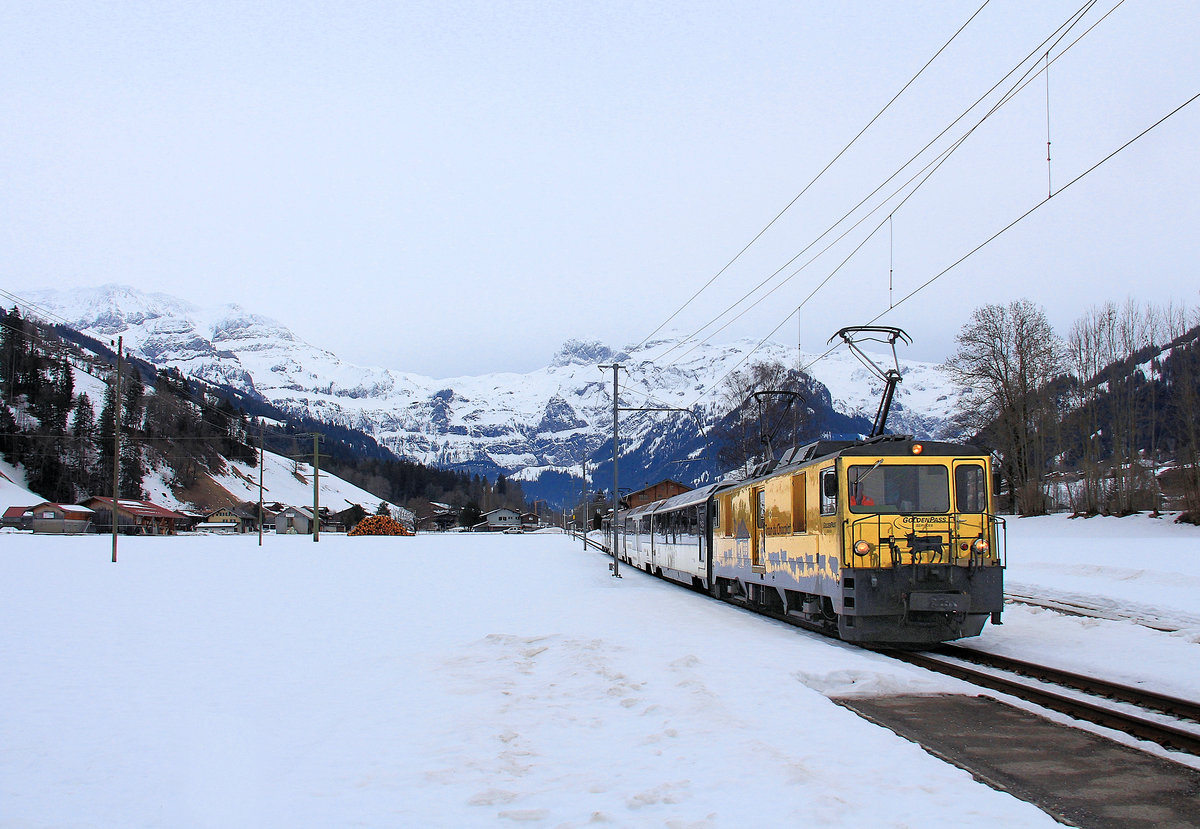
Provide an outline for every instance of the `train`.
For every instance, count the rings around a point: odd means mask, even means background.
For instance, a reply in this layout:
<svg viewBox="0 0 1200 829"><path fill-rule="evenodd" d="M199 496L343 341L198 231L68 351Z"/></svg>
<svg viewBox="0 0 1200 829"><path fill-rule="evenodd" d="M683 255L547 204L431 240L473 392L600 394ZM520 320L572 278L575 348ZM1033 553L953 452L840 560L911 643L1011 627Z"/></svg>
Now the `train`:
<svg viewBox="0 0 1200 829"><path fill-rule="evenodd" d="M887 384L871 435L853 440L818 440L792 449L756 467L745 478L723 481L630 509L620 509L609 523L611 555L628 565L758 611L860 645L879 647L923 647L980 634L986 623L1001 624L1006 533L1004 519L995 511L992 457L988 452L967 444L919 440L910 435L884 434L887 410L900 376L898 370L880 373ZM898 329L861 327L837 332L845 337L882 332L893 343L905 334Z"/></svg>
<svg viewBox="0 0 1200 829"><path fill-rule="evenodd" d="M720 482L618 513L610 525L610 552L627 565L849 642L874 646L926 646L980 634L988 620L999 625L1003 608L1004 520L993 511L991 456L969 445L916 440L907 435L888 435L853 441L820 440L792 450L775 462L760 465L744 480Z"/></svg>

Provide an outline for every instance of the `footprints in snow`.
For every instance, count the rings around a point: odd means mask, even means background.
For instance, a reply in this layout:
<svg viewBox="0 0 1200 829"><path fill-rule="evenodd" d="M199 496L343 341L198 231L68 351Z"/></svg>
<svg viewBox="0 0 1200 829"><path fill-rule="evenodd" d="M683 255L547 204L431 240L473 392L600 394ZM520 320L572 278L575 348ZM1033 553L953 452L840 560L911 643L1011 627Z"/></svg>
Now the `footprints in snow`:
<svg viewBox="0 0 1200 829"><path fill-rule="evenodd" d="M689 798L689 780L662 780L679 751L679 730L672 725L681 688L688 706L709 695L700 678L700 660L694 655L683 656L666 666L678 678L673 687L658 687L632 678L617 665L636 662L636 655L601 640L554 635L537 637L492 634L470 645L462 655L445 661L440 670L450 695L446 702L461 712L457 732L450 740L446 766L457 773L436 772L426 779L445 785L479 786L465 801L472 806L497 809L496 817L511 821L536 823L551 817L551 811L540 807L547 797L560 801L566 792L591 823L624 822L610 813L615 804L629 810L670 807ZM492 749L478 750L490 742Z"/></svg>

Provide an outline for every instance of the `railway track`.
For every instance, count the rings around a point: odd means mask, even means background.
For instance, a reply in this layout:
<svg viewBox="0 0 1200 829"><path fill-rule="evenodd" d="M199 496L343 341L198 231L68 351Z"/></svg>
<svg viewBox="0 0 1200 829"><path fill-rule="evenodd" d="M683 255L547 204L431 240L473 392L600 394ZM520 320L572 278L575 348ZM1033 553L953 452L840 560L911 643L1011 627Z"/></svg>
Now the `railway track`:
<svg viewBox="0 0 1200 829"><path fill-rule="evenodd" d="M890 652L895 658L993 690L1008 694L1069 716L1119 731L1170 749L1200 756L1200 703L1171 697L1140 689L958 646L948 645L929 652Z"/></svg>
<svg viewBox="0 0 1200 829"><path fill-rule="evenodd" d="M1005 595L1006 602L1031 606L1055 611L1063 614L1114 621L1132 622L1141 626L1162 632L1178 632L1184 625L1193 626L1200 624L1200 620L1194 617L1164 618L1151 611L1141 611L1122 608L1097 606L1078 599L1061 598L1057 599L1031 595L1026 593L1006 590Z"/></svg>

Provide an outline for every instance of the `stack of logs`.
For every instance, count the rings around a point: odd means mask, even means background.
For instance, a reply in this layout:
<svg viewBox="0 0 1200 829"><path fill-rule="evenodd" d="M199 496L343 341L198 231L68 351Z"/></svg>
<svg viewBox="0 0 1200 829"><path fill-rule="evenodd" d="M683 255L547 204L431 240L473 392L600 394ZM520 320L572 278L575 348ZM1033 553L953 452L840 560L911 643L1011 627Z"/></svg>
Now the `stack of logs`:
<svg viewBox="0 0 1200 829"><path fill-rule="evenodd" d="M348 536L378 536L383 535L398 536L410 536L415 534L402 524L388 516L380 515L372 515L364 519L349 532Z"/></svg>

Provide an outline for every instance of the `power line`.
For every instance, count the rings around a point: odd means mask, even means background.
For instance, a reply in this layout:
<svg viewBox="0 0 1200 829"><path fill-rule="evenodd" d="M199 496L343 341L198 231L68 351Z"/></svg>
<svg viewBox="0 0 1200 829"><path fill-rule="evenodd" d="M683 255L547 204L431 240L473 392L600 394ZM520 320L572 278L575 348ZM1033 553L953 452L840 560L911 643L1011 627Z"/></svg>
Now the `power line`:
<svg viewBox="0 0 1200 829"><path fill-rule="evenodd" d="M983 10L991 0L985 1L934 54L868 122L801 190L785 207L781 210L728 262L674 312L639 343L635 348L641 348L651 338L668 324L729 268L777 222L859 139L925 71L934 61Z"/></svg>
<svg viewBox="0 0 1200 829"><path fill-rule="evenodd" d="M655 358L661 360L690 341L741 304L766 285L838 227L919 158L966 116L974 110L1025 64L1035 57L1039 59L1044 50L1054 48L1082 19L1098 0L1089 0L1066 20L928 142L882 182L818 236L776 270L707 322ZM848 230L835 239L833 243L841 240L854 227L879 210L940 157L953 153L974 130L1028 84L1029 72L1036 67L1031 66L985 115L924 168L865 215ZM1059 59L1126 0L1118 0L1115 6L1053 59ZM783 280L780 285L790 280L832 246L831 243L797 271ZM718 332L712 332L698 343L706 342ZM740 313L736 319L746 312L748 308Z"/></svg>
<svg viewBox="0 0 1200 829"><path fill-rule="evenodd" d="M1151 124L1055 191L1037 203L948 266L927 280L911 292L871 319L867 324L876 322L954 269L976 253L1027 218L1051 200L1054 196L1062 193L1092 173L1200 98L1200 93L1197 93ZM792 317L792 311L734 366L693 400L693 406L710 393L766 343ZM836 346L826 350L803 367L800 371L807 371L836 350Z"/></svg>

